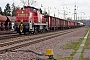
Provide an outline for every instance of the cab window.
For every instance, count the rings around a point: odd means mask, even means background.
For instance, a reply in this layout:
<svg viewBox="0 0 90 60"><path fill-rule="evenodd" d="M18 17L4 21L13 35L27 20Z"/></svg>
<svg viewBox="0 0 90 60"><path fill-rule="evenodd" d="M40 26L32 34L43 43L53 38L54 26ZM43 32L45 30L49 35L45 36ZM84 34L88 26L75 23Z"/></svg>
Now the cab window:
<svg viewBox="0 0 90 60"><path fill-rule="evenodd" d="M36 9L34 8L30 8L31 13L32 12L36 12Z"/></svg>
<svg viewBox="0 0 90 60"><path fill-rule="evenodd" d="M24 8L24 10L28 10L28 8Z"/></svg>

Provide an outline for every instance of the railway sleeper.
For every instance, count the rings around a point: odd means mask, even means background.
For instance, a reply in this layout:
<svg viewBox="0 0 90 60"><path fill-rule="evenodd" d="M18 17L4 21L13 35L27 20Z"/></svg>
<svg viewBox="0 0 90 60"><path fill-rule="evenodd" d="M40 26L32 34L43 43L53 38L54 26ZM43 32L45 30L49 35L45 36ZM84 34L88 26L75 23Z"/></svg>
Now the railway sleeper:
<svg viewBox="0 0 90 60"><path fill-rule="evenodd" d="M10 45L20 43L25 41L21 40L19 41L12 41L8 42L0 43L0 47L9 46Z"/></svg>
<svg viewBox="0 0 90 60"><path fill-rule="evenodd" d="M44 38L36 39L31 41L31 40L29 41L29 39L26 39L26 41L24 40L25 42L21 42L21 43L14 44L9 46L5 46L5 47L0 47L0 51L4 51L4 52L9 50L13 50L30 45L30 44L35 44L35 43L38 43L42 41L47 40L53 37L56 37L56 35L58 36L60 36L61 34L57 34L52 36L49 36ZM66 34L66 33L63 33L63 34ZM4 50L6 50L4 51ZM1 53L3 53L1 52Z"/></svg>

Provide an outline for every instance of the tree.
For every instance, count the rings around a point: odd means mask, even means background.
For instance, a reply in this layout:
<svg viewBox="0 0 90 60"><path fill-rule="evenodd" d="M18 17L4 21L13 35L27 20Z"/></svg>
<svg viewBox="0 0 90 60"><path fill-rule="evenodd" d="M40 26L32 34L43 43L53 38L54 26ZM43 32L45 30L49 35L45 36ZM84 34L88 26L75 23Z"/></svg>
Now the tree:
<svg viewBox="0 0 90 60"><path fill-rule="evenodd" d="M11 11L12 15L12 16L16 16L16 11L20 9L20 7L19 6L15 6L14 2L12 5L12 13Z"/></svg>
<svg viewBox="0 0 90 60"><path fill-rule="evenodd" d="M15 6L14 1L13 4L11 6L11 10L12 16L16 16L16 11L19 10L20 10L19 4L18 6Z"/></svg>
<svg viewBox="0 0 90 60"><path fill-rule="evenodd" d="M45 10L44 13L41 14L45 15L49 15Z"/></svg>
<svg viewBox="0 0 90 60"><path fill-rule="evenodd" d="M18 6L15 7L15 12L18 10L20 10L20 7Z"/></svg>
<svg viewBox="0 0 90 60"><path fill-rule="evenodd" d="M34 6L38 3L34 0L30 0L29 3L29 5Z"/></svg>
<svg viewBox="0 0 90 60"><path fill-rule="evenodd" d="M26 4L26 0L19 0L23 3L24 7Z"/></svg>
<svg viewBox="0 0 90 60"><path fill-rule="evenodd" d="M6 17L7 15L7 13L5 8L3 13Z"/></svg>
<svg viewBox="0 0 90 60"><path fill-rule="evenodd" d="M0 6L0 14L3 15L2 8Z"/></svg>
<svg viewBox="0 0 90 60"><path fill-rule="evenodd" d="M23 0L19 0L23 3L24 6L27 5L33 6L37 5L37 1L33 0L27 0L29 1Z"/></svg>
<svg viewBox="0 0 90 60"><path fill-rule="evenodd" d="M15 17L16 13L15 9L16 10L15 8L15 4L13 2L12 7L12 12L11 12L13 17L14 15Z"/></svg>
<svg viewBox="0 0 90 60"><path fill-rule="evenodd" d="M42 9L41 8L39 9L41 14L42 14Z"/></svg>
<svg viewBox="0 0 90 60"><path fill-rule="evenodd" d="M10 4L8 2L6 6L5 5L4 14L7 16L11 16L11 11Z"/></svg>

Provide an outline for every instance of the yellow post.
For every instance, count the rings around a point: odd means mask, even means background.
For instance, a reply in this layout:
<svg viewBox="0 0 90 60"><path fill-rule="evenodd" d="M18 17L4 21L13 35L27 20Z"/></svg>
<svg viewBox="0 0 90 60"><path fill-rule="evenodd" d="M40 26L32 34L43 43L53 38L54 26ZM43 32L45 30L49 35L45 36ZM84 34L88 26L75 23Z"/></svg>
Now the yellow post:
<svg viewBox="0 0 90 60"><path fill-rule="evenodd" d="M54 59L53 54L54 56L54 54L52 49L48 49L47 51L46 49L46 56L50 57L48 58L50 59Z"/></svg>
<svg viewBox="0 0 90 60"><path fill-rule="evenodd" d="M53 50L52 49L48 49L47 51L46 49L46 55L48 56L53 55Z"/></svg>

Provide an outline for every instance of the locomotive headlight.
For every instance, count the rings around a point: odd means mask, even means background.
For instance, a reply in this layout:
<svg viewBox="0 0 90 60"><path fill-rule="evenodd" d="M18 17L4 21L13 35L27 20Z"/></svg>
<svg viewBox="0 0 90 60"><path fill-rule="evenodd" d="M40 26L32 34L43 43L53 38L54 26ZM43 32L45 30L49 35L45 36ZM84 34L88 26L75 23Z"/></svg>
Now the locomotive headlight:
<svg viewBox="0 0 90 60"><path fill-rule="evenodd" d="M21 24L20 22L20 26L23 26L22 22Z"/></svg>
<svg viewBox="0 0 90 60"><path fill-rule="evenodd" d="M23 19L20 21L23 22Z"/></svg>
<svg viewBox="0 0 90 60"><path fill-rule="evenodd" d="M30 22L30 24L31 24L31 23Z"/></svg>
<svg viewBox="0 0 90 60"><path fill-rule="evenodd" d="M22 13L24 13L23 10Z"/></svg>

